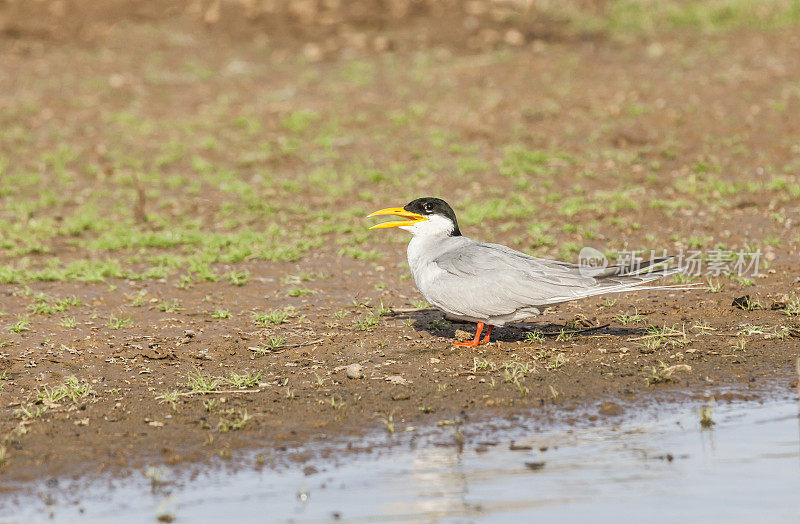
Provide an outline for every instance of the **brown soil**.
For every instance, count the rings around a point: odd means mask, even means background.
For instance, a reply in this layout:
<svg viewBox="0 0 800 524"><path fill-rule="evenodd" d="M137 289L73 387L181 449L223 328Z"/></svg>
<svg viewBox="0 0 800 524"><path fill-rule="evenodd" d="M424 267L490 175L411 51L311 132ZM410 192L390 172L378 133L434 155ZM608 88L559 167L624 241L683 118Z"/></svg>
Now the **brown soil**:
<svg viewBox="0 0 800 524"><path fill-rule="evenodd" d="M752 238L774 236L783 242L771 252L771 267L751 288L728 280L722 292L646 292L625 295L608 308L604 297L562 306L542 317L538 324L496 329L493 342L477 349L452 348L455 329L473 330L473 326L441 323L442 315L434 310L387 315L363 331L352 320L365 319L380 304L405 309L420 298L407 274L401 233L380 231L372 235L382 263L342 257L331 239L296 263L244 262L236 268L250 271L250 283L240 288L223 281L176 289L177 277L142 281L114 280L99 284L60 282L0 286L4 321L30 311L30 290L60 297L74 295L86 306L73 309L77 328L64 328L55 317L37 317L36 330L4 335L11 342L1 349L0 369L8 378L0 392L0 434L5 436L6 459L0 471L0 483L51 475L112 470L155 462L172 464L233 456L246 448L278 453L288 446L371 431L393 422L395 431L467 417L471 419L522 414L532 421L542 412L579 413L588 420L613 416L652 400L710 395L751 397L795 387L794 362L798 354L798 320L768 306L797 291L797 202L777 202L768 195L729 196L738 204L710 221L701 213L686 213L669 223L653 208L634 212L626 219L639 225L626 233L632 244L643 245L646 233L665 240L675 230L696 231L740 245ZM657 52L648 41L625 46L602 38L526 43L503 60L480 64L484 52L443 54L446 69L438 80L449 86L436 102L439 117L480 142L482 151L500 151L507 142L517 101L530 96L531 77L568 78L571 89L556 120L545 112L527 115L528 125L536 129L531 141L548 144L558 135L565 150L591 134L604 146L631 147L671 139L687 159L701 156L707 132L722 136L743 135L753 154L737 161L742 171L721 174L734 179L768 161L781 166L796 157L798 97L788 99L789 109L778 115L754 107L800 79L800 40L792 30L766 35L739 34L714 37L729 54L695 56L690 49L704 43L688 37L658 42L659 48L675 51L654 63L646 54ZM42 28L20 25L29 18L7 19L0 51L4 72L21 80L3 80L9 101L21 88L38 89L33 79L101 67L118 74L135 74L138 61L148 53L151 35L129 20L91 45L107 45L116 58L112 66L65 62L74 40L61 29L107 22L101 13L74 15L67 9L54 13L73 23L64 26L42 19ZM660 113L641 122L596 128L595 113L614 121L615 96L644 84L661 87L640 97L665 99L667 106L689 98L695 110L682 114ZM220 45L225 29L193 28L199 59L218 64L260 53L246 37ZM202 89L177 85L162 93L142 93L153 113L190 112L207 96ZM651 350L643 346L644 324L621 324L615 315L637 309L649 325L685 327L691 341L678 345L667 343ZM190 392L188 375L198 372L213 377L262 372L256 387L238 391L224 384L211 394ZM37 393L75 376L95 392L74 401L40 402ZM383 113L381 83L351 93L354 108L370 117ZM258 328L250 313L292 305L297 311L288 323ZM483 194L449 175L417 190L442 194ZM516 231L498 231L489 223L463 230L472 237L513 244ZM302 284L315 294L287 298L286 274L312 274L320 277ZM459 97L477 88L497 97L470 115ZM734 297L756 294L767 309L751 311L731 307ZM413 38L391 33L398 62L406 60ZM55 102L48 119L92 118ZM215 88L249 96L250 85L220 78ZM607 326L559 339L557 332L577 318L581 327ZM106 324L111 316L132 316L133 327L114 331ZM260 353L251 350L277 336L286 336L281 348ZM665 184L685 175L677 161L664 169ZM339 55L324 51L317 71L331 71ZM241 430L224 431L243 410L251 417ZM524 364L529 369L514 383L505 365ZM347 379L344 365L362 364L364 378ZM321 91L300 94L309 105L325 106ZM292 77L308 65L282 65L278 78ZM183 19L165 21L158 31L177 31L188 23ZM524 335L535 327L553 336L531 343ZM375 196L387 206L405 203L388 191ZM42 417L24 418L19 408L49 408ZM157 305L174 298L184 309L165 313ZM498 177L483 183L511 193L508 180ZM233 314L229 320L210 318L220 303ZM424 9L415 15L425 27L437 27ZM130 299L146 289L146 304L133 308ZM741 334L743 324L764 327L764 333ZM195 212L212 220L211 208L201 203ZM781 338L768 336L782 325L788 328ZM780 223L769 216L780 211L789 218ZM4 3L7 14L25 3ZM381 35L379 24L370 19L369 30ZM480 369L476 361L490 360L494 367ZM81 255L64 246L66 260ZM566 231L555 242L574 241ZM178 390L174 403L162 395ZM706 323L705 334L693 326Z"/></svg>

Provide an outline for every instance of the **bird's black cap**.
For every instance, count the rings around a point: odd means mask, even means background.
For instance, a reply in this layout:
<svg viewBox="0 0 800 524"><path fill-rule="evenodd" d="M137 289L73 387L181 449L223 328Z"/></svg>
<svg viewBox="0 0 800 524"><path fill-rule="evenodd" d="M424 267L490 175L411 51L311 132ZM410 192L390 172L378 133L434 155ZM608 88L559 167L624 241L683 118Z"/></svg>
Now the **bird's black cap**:
<svg viewBox="0 0 800 524"><path fill-rule="evenodd" d="M424 197L414 200L403 207L407 211L419 214L424 216L437 215L441 215L449 219L455 227L449 236L461 236L456 216L450 205L442 199L434 197Z"/></svg>

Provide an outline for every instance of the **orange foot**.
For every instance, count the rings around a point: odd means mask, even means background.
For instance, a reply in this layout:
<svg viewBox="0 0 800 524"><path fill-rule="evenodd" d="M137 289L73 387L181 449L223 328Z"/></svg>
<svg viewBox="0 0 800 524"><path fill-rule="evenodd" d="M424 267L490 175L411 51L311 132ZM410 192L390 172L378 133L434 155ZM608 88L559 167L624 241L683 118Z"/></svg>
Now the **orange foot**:
<svg viewBox="0 0 800 524"><path fill-rule="evenodd" d="M466 347L475 347L485 343L489 342L493 326L489 324L487 332L483 340L480 340L480 336L484 328L485 324L480 321L477 325L476 333L474 339L470 341L461 342L457 341L453 341L453 346Z"/></svg>

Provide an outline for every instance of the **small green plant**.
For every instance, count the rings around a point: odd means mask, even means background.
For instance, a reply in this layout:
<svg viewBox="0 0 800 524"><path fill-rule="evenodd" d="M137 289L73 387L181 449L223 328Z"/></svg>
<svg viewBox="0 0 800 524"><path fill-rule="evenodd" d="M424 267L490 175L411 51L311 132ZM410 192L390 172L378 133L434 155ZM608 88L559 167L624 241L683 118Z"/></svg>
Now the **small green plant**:
<svg viewBox="0 0 800 524"><path fill-rule="evenodd" d="M28 419L34 419L39 417L43 415L48 411L49 407L46 405L42 406L21 406L17 412L18 416Z"/></svg>
<svg viewBox="0 0 800 524"><path fill-rule="evenodd" d="M140 290L137 294L133 299L131 303L132 307L139 307L143 306L144 302L144 298L146 294L146 290Z"/></svg>
<svg viewBox="0 0 800 524"><path fill-rule="evenodd" d="M705 429L711 428L715 423L712 418L713 410L712 406L710 405L700 409L698 411L700 418L700 426Z"/></svg>
<svg viewBox="0 0 800 524"><path fill-rule="evenodd" d="M709 324L702 321L697 321L693 327L694 329L698 331L698 335L703 335L710 334L710 332L714 330Z"/></svg>
<svg viewBox="0 0 800 524"><path fill-rule="evenodd" d="M262 343L258 346L253 346L249 348L255 355L262 356L268 354L284 345L287 336L281 335L271 337L266 341Z"/></svg>
<svg viewBox="0 0 800 524"><path fill-rule="evenodd" d="M90 384L80 382L77 377L71 376L66 379L64 386L62 386L64 391L65 396L70 398L74 402L75 402L90 395L96 394Z"/></svg>
<svg viewBox="0 0 800 524"><path fill-rule="evenodd" d="M212 318L217 319L227 319L231 317L231 313L226 310L216 309L212 315Z"/></svg>
<svg viewBox="0 0 800 524"><path fill-rule="evenodd" d="M495 369L494 363L486 359L480 359L476 357L473 357L473 372L482 371L491 371Z"/></svg>
<svg viewBox="0 0 800 524"><path fill-rule="evenodd" d="M160 305L159 303L158 309L163 312L176 312L185 310L177 300L174 300L170 302L166 301L162 301Z"/></svg>
<svg viewBox="0 0 800 524"><path fill-rule="evenodd" d="M557 353L553 358L547 365L547 369L554 370L558 369L565 365L568 360L569 360L564 353Z"/></svg>
<svg viewBox="0 0 800 524"><path fill-rule="evenodd" d="M534 329L533 331L527 332L523 335L526 342L531 343L541 343L546 339L542 331L538 329Z"/></svg>
<svg viewBox="0 0 800 524"><path fill-rule="evenodd" d="M386 316L390 314L391 312L391 308L384 306L382 299L377 310L377 316Z"/></svg>
<svg viewBox="0 0 800 524"><path fill-rule="evenodd" d="M445 320L434 320L428 323L430 324L428 325L429 329L434 330L438 330L445 329L450 326L449 322Z"/></svg>
<svg viewBox="0 0 800 524"><path fill-rule="evenodd" d="M31 325L27 315L23 316L18 316L17 322L8 327L8 330L14 333L19 333L30 330Z"/></svg>
<svg viewBox="0 0 800 524"><path fill-rule="evenodd" d="M384 417L380 417L380 421L384 424L387 432L391 435L393 435L395 431L394 425L393 414L390 413L389 415Z"/></svg>
<svg viewBox="0 0 800 524"><path fill-rule="evenodd" d="M570 330L565 327L562 327L559 332L555 340L558 341L568 341L574 338L575 334L573 330Z"/></svg>
<svg viewBox="0 0 800 524"><path fill-rule="evenodd" d="M361 249L354 246L343 246L338 252L339 255L345 255L357 260L375 260L381 258L381 255L377 252L373 250L366 251Z"/></svg>
<svg viewBox="0 0 800 524"><path fill-rule="evenodd" d="M65 397L67 393L65 388L63 386L59 386L51 388L45 385L39 390L37 390L37 396L40 402L47 406L55 404Z"/></svg>
<svg viewBox="0 0 800 524"><path fill-rule="evenodd" d="M41 314L50 315L56 312L54 307L48 302L48 298L44 295L39 295L36 299L35 303L31 308L34 314Z"/></svg>
<svg viewBox="0 0 800 524"><path fill-rule="evenodd" d="M655 385L657 384L673 382L669 366L662 361L659 362L660 367L651 366L651 373L646 379L647 385Z"/></svg>
<svg viewBox="0 0 800 524"><path fill-rule="evenodd" d="M317 273L313 274L309 273L295 275L293 274L289 274L281 278L281 284L298 284L302 282L309 281L314 281L325 276L321 273Z"/></svg>
<svg viewBox="0 0 800 524"><path fill-rule="evenodd" d="M738 298L733 301L733 305L738 308L748 311L762 310L766 308L761 304L759 297L754 298L748 295Z"/></svg>
<svg viewBox="0 0 800 524"><path fill-rule="evenodd" d="M239 388L249 388L258 385L262 372L259 371L254 375L248 372L243 374L239 374L232 372L228 381L232 386Z"/></svg>
<svg viewBox="0 0 800 524"><path fill-rule="evenodd" d="M374 313L370 311L364 318L356 322L356 329L362 331L370 331L373 327L377 325L379 321L379 316Z"/></svg>
<svg viewBox="0 0 800 524"><path fill-rule="evenodd" d="M37 390L37 395L40 402L46 406L54 405L61 400L67 398L73 402L77 401L95 393L90 384L82 382L75 376L66 377L65 383L51 388L45 385L42 389Z"/></svg>
<svg viewBox="0 0 800 524"><path fill-rule="evenodd" d="M274 349L284 345L286 341L286 335L281 335L280 336L276 336L270 337L269 341L263 343L271 349Z"/></svg>
<svg viewBox="0 0 800 524"><path fill-rule="evenodd" d="M613 301L608 298L606 298L604 304L603 302L602 306L607 308L611 308L615 306L619 299L619 297L618 297L613 300Z"/></svg>
<svg viewBox="0 0 800 524"><path fill-rule="evenodd" d="M55 311L59 312L66 311L69 307L82 305L80 301L77 297L73 296L69 296L64 298L57 300L54 306Z"/></svg>
<svg viewBox="0 0 800 524"><path fill-rule="evenodd" d="M229 409L221 416L216 428L217 431L222 432L227 432L239 430L245 427L245 426L252 417L243 409Z"/></svg>
<svg viewBox="0 0 800 524"><path fill-rule="evenodd" d="M680 330L674 326L658 326L652 325L647 327L647 335L640 337L639 345L643 348L643 352L650 352L660 347L665 344L676 345L684 345L688 343L689 339L684 326Z"/></svg>
<svg viewBox="0 0 800 524"><path fill-rule="evenodd" d="M733 274L726 275L731 279L739 283L740 285L749 287L750 286L754 286L755 282L751 279L746 277Z"/></svg>
<svg viewBox="0 0 800 524"><path fill-rule="evenodd" d="M792 297L786 304L786 308L784 309L784 313L788 316L800 316L800 297Z"/></svg>
<svg viewBox="0 0 800 524"><path fill-rule="evenodd" d="M61 320L61 325L66 328L72 328L76 327L76 318L74 317L66 317L62 319Z"/></svg>
<svg viewBox="0 0 800 524"><path fill-rule="evenodd" d="M621 313L615 316L614 318L624 325L632 323L644 322L644 317L638 313L638 310L634 309L634 314L625 313Z"/></svg>
<svg viewBox="0 0 800 524"><path fill-rule="evenodd" d="M110 329L117 330L129 327L133 324L133 320L128 317L119 317L111 316L108 323L108 326Z"/></svg>
<svg viewBox="0 0 800 524"><path fill-rule="evenodd" d="M521 383L521 382L529 371L529 366L515 361L512 361L504 364L504 382L513 384L522 395L526 394L528 390Z"/></svg>
<svg viewBox="0 0 800 524"><path fill-rule="evenodd" d="M259 325L266 326L273 324L282 324L287 322L292 312L289 308L279 308L267 313L254 313L253 318L254 322Z"/></svg>
<svg viewBox="0 0 800 524"><path fill-rule="evenodd" d="M292 297L297 297L306 296L315 293L313 290L306 288L291 288L287 294Z"/></svg>
<svg viewBox="0 0 800 524"><path fill-rule="evenodd" d="M226 274L226 276L231 283L236 286L244 286L247 282L249 278L249 272L245 271L237 271L233 270Z"/></svg>
<svg viewBox="0 0 800 524"><path fill-rule="evenodd" d="M218 379L209 375L205 375L199 371L195 371L194 373L190 373L187 378L188 380L187 386L193 391L200 392L208 392L218 390L220 384Z"/></svg>
<svg viewBox="0 0 800 524"><path fill-rule="evenodd" d="M690 275L689 275L682 273L678 273L673 277L673 281L676 283L681 284L686 283L690 283L695 281L697 277Z"/></svg>
<svg viewBox="0 0 800 524"><path fill-rule="evenodd" d="M161 402L166 402L170 404L173 410L177 410L177 402L180 397L180 392L177 390L170 391L164 392L160 395Z"/></svg>

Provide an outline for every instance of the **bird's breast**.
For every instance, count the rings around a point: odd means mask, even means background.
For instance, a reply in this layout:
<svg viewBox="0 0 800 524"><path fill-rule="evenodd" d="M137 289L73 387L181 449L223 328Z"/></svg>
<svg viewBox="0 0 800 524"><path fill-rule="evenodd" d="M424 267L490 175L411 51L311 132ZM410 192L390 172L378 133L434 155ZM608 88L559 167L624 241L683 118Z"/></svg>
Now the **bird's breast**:
<svg viewBox="0 0 800 524"><path fill-rule="evenodd" d="M423 239L419 239L414 237L409 244L407 251L409 267L418 290L428 299L428 291L434 284L437 278L442 276L444 272L434 261L435 257L439 255L439 250L435 244Z"/></svg>

